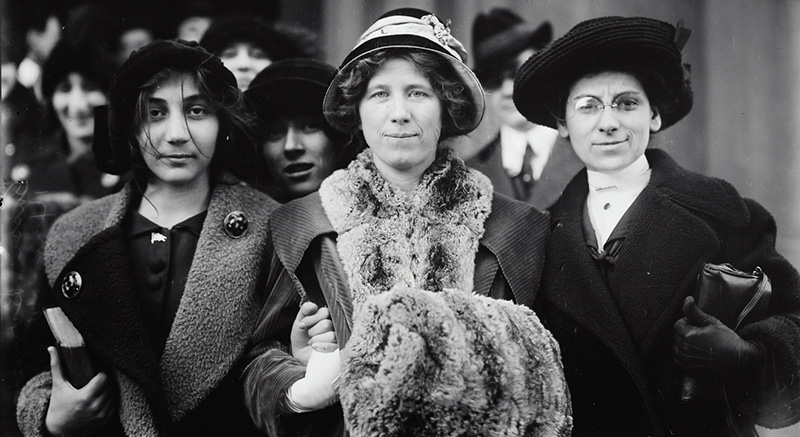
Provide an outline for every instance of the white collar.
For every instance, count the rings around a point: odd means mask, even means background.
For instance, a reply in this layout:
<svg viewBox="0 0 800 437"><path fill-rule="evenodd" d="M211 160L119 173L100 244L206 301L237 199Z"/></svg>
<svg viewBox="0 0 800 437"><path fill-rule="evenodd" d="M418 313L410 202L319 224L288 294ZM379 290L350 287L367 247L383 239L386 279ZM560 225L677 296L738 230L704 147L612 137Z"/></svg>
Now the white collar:
<svg viewBox="0 0 800 437"><path fill-rule="evenodd" d="M646 186L649 179L650 166L644 154L626 168L613 172L600 172L587 169L587 174L590 191L599 191L616 190L627 191L631 190L642 189Z"/></svg>
<svg viewBox="0 0 800 437"><path fill-rule="evenodd" d="M534 158L532 164L534 168L534 177L541 173L541 168L548 159L558 135L557 131L548 127L539 125L535 125L530 129L526 131L519 131L507 125L501 125L500 130L501 152L503 165L509 175L514 176L518 175L522 169L523 159L527 145L530 144L534 154ZM537 162L542 164L537 166Z"/></svg>

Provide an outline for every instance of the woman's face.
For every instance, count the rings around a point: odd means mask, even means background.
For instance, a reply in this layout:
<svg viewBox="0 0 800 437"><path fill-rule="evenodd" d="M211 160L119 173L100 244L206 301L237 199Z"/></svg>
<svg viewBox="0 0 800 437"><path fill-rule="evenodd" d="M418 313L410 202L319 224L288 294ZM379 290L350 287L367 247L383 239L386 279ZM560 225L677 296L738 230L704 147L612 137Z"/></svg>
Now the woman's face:
<svg viewBox="0 0 800 437"><path fill-rule="evenodd" d="M278 189L283 195L286 201L306 195L318 190L322 181L332 173L337 167L334 146L317 122L300 118L287 120L275 120L268 128L268 132L262 148L269 172Z"/></svg>
<svg viewBox="0 0 800 437"><path fill-rule="evenodd" d="M219 56L223 63L234 75L237 81L237 86L241 91L245 91L258 73L272 63L271 59L267 56L266 52L256 45L251 42L236 42L220 52Z"/></svg>
<svg viewBox="0 0 800 437"><path fill-rule="evenodd" d="M429 80L418 71L414 65L403 59L390 59L380 66L367 85L366 92L359 105L360 126L368 146L372 149L375 163L380 171L420 176L435 159L438 142L442 128L442 104L435 93Z"/></svg>
<svg viewBox="0 0 800 437"><path fill-rule="evenodd" d="M94 135L94 107L107 104L108 102L106 95L97 84L78 73L72 72L57 84L52 97L52 106L68 139L74 139L84 141L90 141Z"/></svg>
<svg viewBox="0 0 800 437"><path fill-rule="evenodd" d="M566 120L558 123L559 134L565 138L569 138L577 155L590 170L605 172L613 172L626 168L643 155L648 144L650 133L658 131L661 126L661 117L651 107L647 96L640 82L632 74L617 72L603 72L585 77L574 84L570 91L566 105Z"/></svg>
<svg viewBox="0 0 800 437"><path fill-rule="evenodd" d="M194 79L185 74L172 76L158 85L147 99L146 119L138 134L139 145L145 162L152 174L149 183L175 185L183 185L208 182L209 178L211 160L215 152L219 128L219 119L209 103L201 96Z"/></svg>

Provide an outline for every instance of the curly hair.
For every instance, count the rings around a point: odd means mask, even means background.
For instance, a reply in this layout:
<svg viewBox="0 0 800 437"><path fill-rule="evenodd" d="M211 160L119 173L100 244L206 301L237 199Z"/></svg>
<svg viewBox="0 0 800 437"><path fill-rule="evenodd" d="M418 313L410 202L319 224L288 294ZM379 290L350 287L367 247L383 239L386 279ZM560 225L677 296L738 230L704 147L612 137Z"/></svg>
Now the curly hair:
<svg viewBox="0 0 800 437"><path fill-rule="evenodd" d="M354 62L339 85L341 98L326 115L339 120L348 132L355 133L359 130L360 120L358 109L361 100L365 94L369 81L380 67L389 60L400 59L408 61L424 76L429 80L436 95L443 104L441 140L456 136L471 122L473 109L476 105L467 87L460 79L452 65L441 55L417 49L391 48L377 51L370 55Z"/></svg>
<svg viewBox="0 0 800 437"><path fill-rule="evenodd" d="M246 109L240 92L237 87L226 84L214 77L212 72L203 65L195 70L188 70L169 68L160 71L142 84L133 103L134 107L133 115L127 135L127 141L133 174L137 181L145 182L150 172L144 161L139 135L144 129L148 120L147 101L158 86L171 77L185 75L196 83L200 96L211 106L219 121L219 130L216 141L217 145L210 166L212 178L218 181L224 172L229 171L241 178L246 178L251 160L256 154L252 127L254 118Z"/></svg>

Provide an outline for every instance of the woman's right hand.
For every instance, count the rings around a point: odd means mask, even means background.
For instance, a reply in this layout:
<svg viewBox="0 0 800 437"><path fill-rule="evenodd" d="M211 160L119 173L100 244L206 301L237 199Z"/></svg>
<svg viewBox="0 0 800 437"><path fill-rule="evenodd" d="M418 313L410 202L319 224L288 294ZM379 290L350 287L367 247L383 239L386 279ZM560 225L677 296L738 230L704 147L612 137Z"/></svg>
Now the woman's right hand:
<svg viewBox="0 0 800 437"><path fill-rule="evenodd" d="M60 358L55 348L51 346L49 350L52 380L52 389L45 421L47 431L53 436L66 436L87 434L104 426L116 411L117 399L106 374L101 372L94 376L84 387L77 389L65 378L61 367Z"/></svg>

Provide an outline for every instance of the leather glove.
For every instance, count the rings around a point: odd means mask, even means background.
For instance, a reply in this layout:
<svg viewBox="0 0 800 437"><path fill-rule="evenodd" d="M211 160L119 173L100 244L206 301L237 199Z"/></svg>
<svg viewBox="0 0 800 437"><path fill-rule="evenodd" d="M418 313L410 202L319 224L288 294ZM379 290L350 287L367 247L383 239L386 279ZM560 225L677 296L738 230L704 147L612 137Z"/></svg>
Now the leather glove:
<svg viewBox="0 0 800 437"><path fill-rule="evenodd" d="M688 374L700 377L715 377L725 379L743 379L743 381L753 381L759 376L764 364L764 352L758 343L745 340L716 318L705 313L695 303L694 298L690 296L684 300L683 309L685 317L677 321L674 326L674 359Z"/></svg>
<svg viewBox="0 0 800 437"><path fill-rule="evenodd" d="M336 402L336 391L341 371L339 348L329 353L320 352L315 350L311 352L306 371L305 377L295 382L289 389L287 393L287 405L294 412L306 412L321 409L331 405Z"/></svg>

